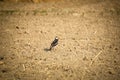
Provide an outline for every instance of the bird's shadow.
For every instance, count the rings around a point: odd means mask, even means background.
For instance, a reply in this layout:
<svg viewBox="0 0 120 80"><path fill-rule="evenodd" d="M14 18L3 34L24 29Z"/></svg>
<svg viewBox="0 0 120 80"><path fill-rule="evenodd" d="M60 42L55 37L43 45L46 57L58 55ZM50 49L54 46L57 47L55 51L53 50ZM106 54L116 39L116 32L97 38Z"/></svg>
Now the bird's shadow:
<svg viewBox="0 0 120 80"><path fill-rule="evenodd" d="M47 52L51 50L48 48L44 48L44 52L45 51Z"/></svg>

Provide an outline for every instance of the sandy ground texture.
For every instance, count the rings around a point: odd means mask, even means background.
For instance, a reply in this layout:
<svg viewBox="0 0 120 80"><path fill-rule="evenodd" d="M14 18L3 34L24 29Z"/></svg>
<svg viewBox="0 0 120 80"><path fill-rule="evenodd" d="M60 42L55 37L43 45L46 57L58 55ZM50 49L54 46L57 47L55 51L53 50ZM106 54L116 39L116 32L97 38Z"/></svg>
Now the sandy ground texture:
<svg viewBox="0 0 120 80"><path fill-rule="evenodd" d="M66 0L67 1L55 2L44 2L36 4L30 3L8 3L0 2L0 80L120 80L120 0L70 0L72 1ZM54 40L55 36L59 36L59 44L52 51L48 51L48 47L49 48L52 41Z"/></svg>

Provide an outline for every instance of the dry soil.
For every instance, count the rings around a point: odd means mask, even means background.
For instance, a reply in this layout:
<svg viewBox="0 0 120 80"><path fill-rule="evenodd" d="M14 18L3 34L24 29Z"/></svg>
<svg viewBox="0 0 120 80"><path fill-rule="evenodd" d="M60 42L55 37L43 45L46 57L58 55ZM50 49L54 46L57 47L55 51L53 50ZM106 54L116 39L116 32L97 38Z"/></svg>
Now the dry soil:
<svg viewBox="0 0 120 80"><path fill-rule="evenodd" d="M32 3L14 3L0 2L0 80L120 80L120 0L65 0L67 1L53 2L43 2L34 4ZM52 51L48 51L49 48L52 41L54 40L55 36L59 36L59 43Z"/></svg>

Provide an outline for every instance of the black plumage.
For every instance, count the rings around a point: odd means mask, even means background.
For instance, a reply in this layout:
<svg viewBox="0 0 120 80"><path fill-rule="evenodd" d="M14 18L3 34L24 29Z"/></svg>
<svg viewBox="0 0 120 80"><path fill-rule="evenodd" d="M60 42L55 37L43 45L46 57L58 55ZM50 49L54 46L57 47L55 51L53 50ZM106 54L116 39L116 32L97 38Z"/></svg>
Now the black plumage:
<svg viewBox="0 0 120 80"><path fill-rule="evenodd" d="M57 36L51 44L50 49L50 50L58 44L58 40Z"/></svg>

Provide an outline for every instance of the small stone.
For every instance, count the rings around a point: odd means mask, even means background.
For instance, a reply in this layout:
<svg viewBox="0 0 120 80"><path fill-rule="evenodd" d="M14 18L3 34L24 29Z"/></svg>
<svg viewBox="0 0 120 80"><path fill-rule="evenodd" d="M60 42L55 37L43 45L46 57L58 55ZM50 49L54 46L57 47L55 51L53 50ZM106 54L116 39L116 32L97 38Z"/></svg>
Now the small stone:
<svg viewBox="0 0 120 80"><path fill-rule="evenodd" d="M36 57L34 60L38 60Z"/></svg>
<svg viewBox="0 0 120 80"><path fill-rule="evenodd" d="M0 61L0 65L4 64L4 62L2 61Z"/></svg>
<svg viewBox="0 0 120 80"><path fill-rule="evenodd" d="M70 51L71 52L72 52L71 48Z"/></svg>
<svg viewBox="0 0 120 80"><path fill-rule="evenodd" d="M69 66L67 66L62 69L65 71L69 71L70 70Z"/></svg>
<svg viewBox="0 0 120 80"><path fill-rule="evenodd" d="M53 24L53 28L55 25L56 24Z"/></svg>
<svg viewBox="0 0 120 80"><path fill-rule="evenodd" d="M16 25L16 29L19 29L18 25L17 27Z"/></svg>
<svg viewBox="0 0 120 80"><path fill-rule="evenodd" d="M112 45L110 45L109 48L112 48Z"/></svg>
<svg viewBox="0 0 120 80"><path fill-rule="evenodd" d="M76 49L76 47L73 48Z"/></svg>
<svg viewBox="0 0 120 80"><path fill-rule="evenodd" d="M6 70L1 70L2 73L6 73L8 71Z"/></svg>
<svg viewBox="0 0 120 80"><path fill-rule="evenodd" d="M3 60L4 58L5 57L0 57L0 60Z"/></svg>
<svg viewBox="0 0 120 80"><path fill-rule="evenodd" d="M118 48L115 48L115 50L118 50Z"/></svg>
<svg viewBox="0 0 120 80"><path fill-rule="evenodd" d="M42 33L43 33L43 31L39 31Z"/></svg>
<svg viewBox="0 0 120 80"><path fill-rule="evenodd" d="M79 16L81 14L75 13L73 13L73 16Z"/></svg>
<svg viewBox="0 0 120 80"><path fill-rule="evenodd" d="M116 59L114 62L115 63L117 63Z"/></svg>
<svg viewBox="0 0 120 80"><path fill-rule="evenodd" d="M30 34L26 31L24 31L24 34Z"/></svg>
<svg viewBox="0 0 120 80"><path fill-rule="evenodd" d="M86 56L82 59L85 60L83 61L88 60Z"/></svg>
<svg viewBox="0 0 120 80"><path fill-rule="evenodd" d="M107 72L110 74L112 74L112 72L110 71Z"/></svg>
<svg viewBox="0 0 120 80"><path fill-rule="evenodd" d="M75 40L75 38L72 38L72 40Z"/></svg>
<svg viewBox="0 0 120 80"><path fill-rule="evenodd" d="M46 58L44 58L43 61L46 61Z"/></svg>
<svg viewBox="0 0 120 80"><path fill-rule="evenodd" d="M65 46L65 44L62 45Z"/></svg>

